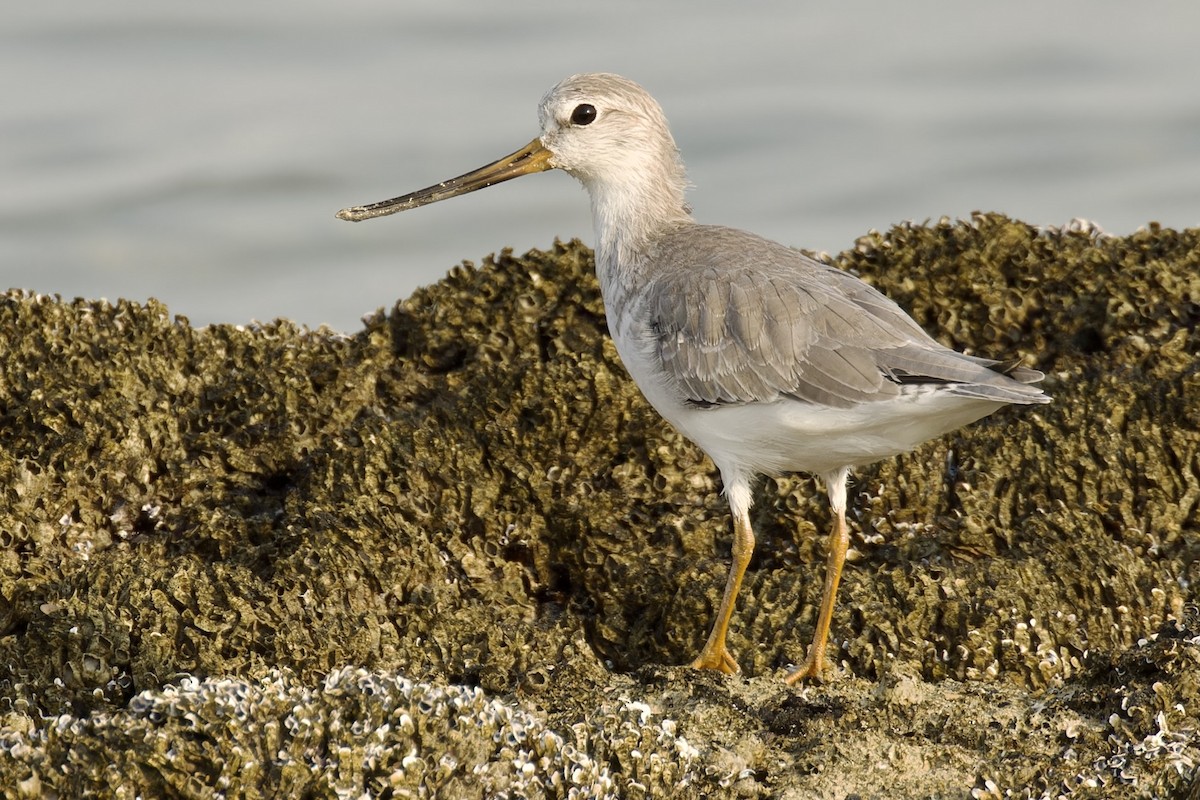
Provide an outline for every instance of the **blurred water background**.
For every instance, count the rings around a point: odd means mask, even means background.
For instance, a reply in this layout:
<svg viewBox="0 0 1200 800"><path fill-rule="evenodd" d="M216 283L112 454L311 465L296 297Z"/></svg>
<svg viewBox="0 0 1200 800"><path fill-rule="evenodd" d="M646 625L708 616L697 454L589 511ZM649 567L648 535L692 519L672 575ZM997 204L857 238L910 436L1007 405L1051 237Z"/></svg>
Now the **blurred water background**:
<svg viewBox="0 0 1200 800"><path fill-rule="evenodd" d="M538 99L560 78L579 71L617 71L645 85L665 107L695 186L690 196L698 220L745 227L790 245L835 252L852 246L856 236L901 222L996 209L1035 224L1059 225L1081 216L1123 235L1152 220L1174 227L1196 226L1200 216L1200 3L1136 4L1103 0L1015 2L675 3L430 2L278 0L173 4L126 0L89 4L50 1L8 5L0 40L0 286L91 298L159 299L196 324L287 318L354 331L362 315L405 296L458 263L510 246L520 252L564 238L592 238L587 198L572 178L556 171L396 217L353 225L334 219L337 209L418 189L505 155L535 136Z"/></svg>

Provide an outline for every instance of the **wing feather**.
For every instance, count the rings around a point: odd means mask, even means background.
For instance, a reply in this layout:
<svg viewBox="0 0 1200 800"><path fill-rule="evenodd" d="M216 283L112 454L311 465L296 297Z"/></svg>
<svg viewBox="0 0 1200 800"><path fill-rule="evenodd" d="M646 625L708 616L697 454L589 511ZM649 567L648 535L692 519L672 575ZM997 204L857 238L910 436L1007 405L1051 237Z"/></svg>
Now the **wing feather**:
<svg viewBox="0 0 1200 800"><path fill-rule="evenodd" d="M796 251L744 232L712 226L691 226L661 239L647 257L654 274L643 297L663 370L685 399L700 404L767 402L786 397L837 408L894 398L906 382L948 383L956 393L1006 402L1045 402L1041 389L1025 385L1040 379L1041 373L1018 367L996 368L999 362L960 354L936 342L894 302L854 276L818 262Z"/></svg>

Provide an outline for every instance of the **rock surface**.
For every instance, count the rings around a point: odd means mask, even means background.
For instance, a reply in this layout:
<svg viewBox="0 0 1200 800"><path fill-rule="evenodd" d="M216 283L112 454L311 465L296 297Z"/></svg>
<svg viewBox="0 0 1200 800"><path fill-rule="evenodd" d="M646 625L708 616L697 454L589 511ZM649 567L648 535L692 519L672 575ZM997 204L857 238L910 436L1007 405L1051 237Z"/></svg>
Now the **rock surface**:
<svg viewBox="0 0 1200 800"><path fill-rule="evenodd" d="M644 404L608 340L589 250L577 243L461 267L348 336L279 323L195 329L158 303L66 301L14 291L0 297L0 786L5 796L352 797L838 797L1169 796L1200 791L1200 233L1151 228L1119 239L1085 225L1045 231L993 214L869 234L837 260L892 296L945 344L1042 368L1053 405L1007 410L907 455L860 471L851 487L854 561L843 576L830 649L837 665L824 685L788 688L779 679L804 653L820 596L828 508L809 477L766 479L756 497L757 546L729 637L744 674L728 677L680 668L702 644L729 565L730 523L713 465Z"/></svg>

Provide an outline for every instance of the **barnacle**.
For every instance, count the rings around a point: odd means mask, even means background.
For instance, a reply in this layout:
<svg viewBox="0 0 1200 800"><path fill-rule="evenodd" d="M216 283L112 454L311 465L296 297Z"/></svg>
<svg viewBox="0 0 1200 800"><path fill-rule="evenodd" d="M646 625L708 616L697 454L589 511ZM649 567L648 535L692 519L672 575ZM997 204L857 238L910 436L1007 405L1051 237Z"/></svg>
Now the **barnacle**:
<svg viewBox="0 0 1200 800"><path fill-rule="evenodd" d="M653 665L680 663L700 645L726 570L730 533L718 478L702 454L653 414L626 376L608 336L588 250L577 243L463 266L347 335L280 322L195 329L157 303L71 301L16 291L0 296L0 785L30 796L128 784L132 793L389 792L395 797L474 792L543 797L833 791L830 774L866 795L1127 792L1167 795L1194 780L1200 757L1200 614L1194 609L1200 521L1200 232L1156 228L1114 238L1083 222L1052 230L986 214L867 234L837 261L882 288L946 343L985 356L1018 357L1046 372L1053 405L998 415L858 474L850 490L856 559L845 573L833 626L833 654L842 667L832 685L790 692L773 679L800 658L814 622L827 511L806 476L781 476L760 486L754 526L760 537L730 638L746 676L727 680Z"/></svg>

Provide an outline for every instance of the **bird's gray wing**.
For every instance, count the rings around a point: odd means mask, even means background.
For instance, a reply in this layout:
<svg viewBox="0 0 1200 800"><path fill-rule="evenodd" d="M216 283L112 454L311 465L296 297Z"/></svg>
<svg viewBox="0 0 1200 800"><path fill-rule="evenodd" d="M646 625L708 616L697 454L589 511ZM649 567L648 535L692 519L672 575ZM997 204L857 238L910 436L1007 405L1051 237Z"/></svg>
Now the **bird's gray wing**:
<svg viewBox="0 0 1200 800"><path fill-rule="evenodd" d="M1041 391L1021 384L992 369L996 362L960 354L937 343L891 300L857 278L772 242L731 229L694 226L682 242L666 238L652 255L658 273L648 288L646 300L657 352L664 370L686 400L701 405L767 402L786 396L830 407L845 407L896 397L904 383L931 382L954 384L962 393L1010 402L1028 402Z"/></svg>

